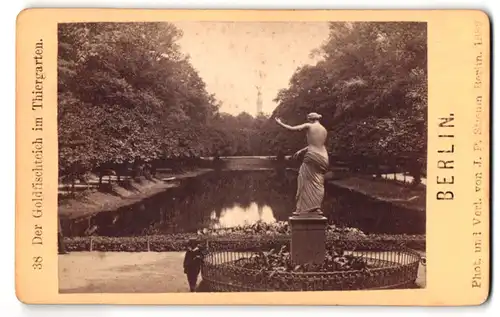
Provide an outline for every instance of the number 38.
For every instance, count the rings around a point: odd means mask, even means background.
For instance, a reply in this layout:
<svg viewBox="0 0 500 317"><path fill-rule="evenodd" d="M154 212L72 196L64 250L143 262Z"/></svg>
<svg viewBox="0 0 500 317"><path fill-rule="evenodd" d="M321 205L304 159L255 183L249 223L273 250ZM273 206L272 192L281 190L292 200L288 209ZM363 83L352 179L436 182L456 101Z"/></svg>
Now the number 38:
<svg viewBox="0 0 500 317"><path fill-rule="evenodd" d="M42 267L43 259L41 256L35 256L37 257L33 257L33 262L32 266L34 270L41 270L43 266Z"/></svg>

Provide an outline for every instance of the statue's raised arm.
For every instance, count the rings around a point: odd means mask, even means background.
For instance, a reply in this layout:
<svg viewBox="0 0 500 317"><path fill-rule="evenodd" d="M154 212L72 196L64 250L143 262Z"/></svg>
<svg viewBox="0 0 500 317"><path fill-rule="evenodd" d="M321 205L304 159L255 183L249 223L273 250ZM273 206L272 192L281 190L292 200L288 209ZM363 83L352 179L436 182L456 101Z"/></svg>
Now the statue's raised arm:
<svg viewBox="0 0 500 317"><path fill-rule="evenodd" d="M276 117L275 120L279 125L289 130L296 131L303 130L309 128L310 124L311 123L306 123L299 125L295 126L291 126L286 124L282 122L280 118Z"/></svg>

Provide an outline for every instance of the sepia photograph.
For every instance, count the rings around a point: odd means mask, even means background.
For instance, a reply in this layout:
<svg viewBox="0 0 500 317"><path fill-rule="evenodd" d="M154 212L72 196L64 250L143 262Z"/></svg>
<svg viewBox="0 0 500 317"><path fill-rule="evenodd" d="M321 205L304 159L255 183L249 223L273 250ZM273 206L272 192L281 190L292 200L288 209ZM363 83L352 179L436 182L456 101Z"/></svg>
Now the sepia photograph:
<svg viewBox="0 0 500 317"><path fill-rule="evenodd" d="M58 288L60 293L149 293L333 291L426 288L426 208L428 87L426 22L330 22L326 21L254 22L175 21L171 22L106 22L58 23L57 46L58 222Z"/></svg>

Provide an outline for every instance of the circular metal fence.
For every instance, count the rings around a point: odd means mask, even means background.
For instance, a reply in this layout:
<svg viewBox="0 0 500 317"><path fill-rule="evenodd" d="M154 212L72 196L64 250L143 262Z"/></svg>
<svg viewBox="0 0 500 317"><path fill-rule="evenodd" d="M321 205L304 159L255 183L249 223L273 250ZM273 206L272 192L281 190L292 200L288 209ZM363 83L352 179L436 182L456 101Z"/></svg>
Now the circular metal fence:
<svg viewBox="0 0 500 317"><path fill-rule="evenodd" d="M263 252L278 248L289 243L291 241L269 241L255 240L219 241L208 241L205 258L202 267L202 277L205 285L212 291L225 292L286 291L354 290L409 288L415 284L421 259L420 255L415 251L399 245L374 241L336 240L327 242L327 249L331 248L342 249L343 254L361 259L368 264L364 269L321 272L296 272L246 268L242 263Z"/></svg>

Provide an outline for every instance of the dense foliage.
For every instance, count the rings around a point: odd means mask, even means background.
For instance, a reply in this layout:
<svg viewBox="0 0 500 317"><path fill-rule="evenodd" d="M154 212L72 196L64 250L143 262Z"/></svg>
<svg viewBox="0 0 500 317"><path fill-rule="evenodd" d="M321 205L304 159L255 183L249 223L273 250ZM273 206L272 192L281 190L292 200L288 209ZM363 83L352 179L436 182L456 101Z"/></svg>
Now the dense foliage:
<svg viewBox="0 0 500 317"><path fill-rule="evenodd" d="M330 36L322 47L315 52L322 57L318 63L298 68L291 78L288 87L280 91L276 98L278 105L272 117L281 117L286 122L297 124L304 121L307 113L314 111L323 115L322 122L329 131L328 150L332 155L353 160L358 157L365 162L396 164L400 161L405 162L407 170L418 176L423 172L422 167L426 156L427 72L426 23L380 22L338 23L330 23ZM304 136L300 134L293 136L290 132L281 130L270 122L266 130L273 147L278 147L287 152L292 152L304 146Z"/></svg>
<svg viewBox="0 0 500 317"><path fill-rule="evenodd" d="M223 113L218 115L214 121L214 124L218 131L222 131L225 133L218 133L222 137L218 140L217 147L217 154L224 156L239 155L255 155L272 154L272 151L267 151L267 141L261 133L263 127L268 120L268 117L262 114L256 117L252 116L246 112L242 112L238 116L234 116Z"/></svg>
<svg viewBox="0 0 500 317"><path fill-rule="evenodd" d="M283 130L266 116L253 117L245 112L235 117L219 112L220 102L206 90L205 84L187 56L181 53L178 42L183 33L170 23L92 23L60 24L58 32L58 81L59 159L60 175L72 180L80 178L89 171L100 173L110 169L120 173L143 166L160 165L168 159L189 158L211 155L276 155L291 154L305 145L304 135ZM426 23L381 22L331 23L329 37L315 53L322 58L314 65L306 65L297 69L290 79L289 86L281 90L276 97L277 107L271 117L281 116L285 122L292 124L302 123L307 113L314 111L323 114L322 122L329 131L328 150L333 155L356 161L395 165L402 160L406 170L412 172L416 179L423 173L426 154L427 70Z"/></svg>
<svg viewBox="0 0 500 317"><path fill-rule="evenodd" d="M191 64L189 58L181 53L177 42L183 33L170 23L83 23L78 24L60 24L58 32L59 41L58 52L58 83L59 157L60 175L73 179L97 168L98 172L111 169L119 173L127 169L133 169L144 163L155 164L166 159L195 157L217 154L231 155L238 154L243 155L256 154L251 149L259 144L253 136L265 117L255 119L247 114L235 117L219 113L220 103L205 89L205 83Z"/></svg>

